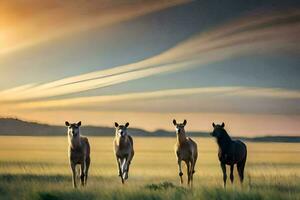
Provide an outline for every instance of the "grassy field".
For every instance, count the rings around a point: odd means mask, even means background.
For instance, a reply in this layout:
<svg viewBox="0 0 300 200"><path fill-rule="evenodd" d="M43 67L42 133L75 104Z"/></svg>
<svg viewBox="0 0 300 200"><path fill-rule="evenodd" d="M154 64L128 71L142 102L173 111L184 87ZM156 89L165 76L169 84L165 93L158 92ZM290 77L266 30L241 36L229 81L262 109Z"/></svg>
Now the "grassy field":
<svg viewBox="0 0 300 200"><path fill-rule="evenodd" d="M0 199L28 199L32 200L39 199L43 200L70 199L74 200L79 199L152 199L246 199L300 199L300 145L287 143L247 143L248 149L248 160L245 171L245 181L243 187L239 184L236 172L234 185L228 184L226 191L222 187L222 176L217 157L217 147L214 140L209 138L196 138L199 148L199 154L194 181L194 189L190 190L185 185L181 187L179 183L177 164L173 148L176 138L135 138L135 149L136 153L132 163L128 182L123 187L117 175L116 163L112 149L112 137L89 137L92 150L91 157L92 161L88 183L87 187L74 190L71 183L71 172L68 164L67 149L67 137L6 137L2 136L0 140Z"/></svg>

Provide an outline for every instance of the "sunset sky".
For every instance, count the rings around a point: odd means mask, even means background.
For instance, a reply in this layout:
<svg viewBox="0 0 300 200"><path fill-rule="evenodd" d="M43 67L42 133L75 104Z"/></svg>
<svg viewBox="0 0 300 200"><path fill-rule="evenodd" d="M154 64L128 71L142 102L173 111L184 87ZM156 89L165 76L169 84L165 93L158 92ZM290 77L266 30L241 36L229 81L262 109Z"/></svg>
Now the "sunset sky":
<svg viewBox="0 0 300 200"><path fill-rule="evenodd" d="M212 122L219 123L224 122L231 135L247 136L268 135L300 135L300 51L300 2L293 0L251 0L247 1L233 0L222 1L218 0L205 1L175 0L113 0L70 1L50 0L2 0L0 6L0 117L16 117L27 120L63 125L65 120L72 121L82 121L83 125L99 125L112 127L115 121L121 123L130 122L130 126L152 131L159 129L173 130L172 119L179 121L188 120L187 131L210 131Z"/></svg>

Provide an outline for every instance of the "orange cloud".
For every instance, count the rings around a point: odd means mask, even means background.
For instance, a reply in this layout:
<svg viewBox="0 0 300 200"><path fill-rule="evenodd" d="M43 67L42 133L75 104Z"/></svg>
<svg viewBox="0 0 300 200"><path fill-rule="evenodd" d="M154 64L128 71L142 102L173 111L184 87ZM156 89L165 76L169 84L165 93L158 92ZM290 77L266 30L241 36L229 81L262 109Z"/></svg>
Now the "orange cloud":
<svg viewBox="0 0 300 200"><path fill-rule="evenodd" d="M98 0L86 1L66 1L54 0L48 1L30 0L26 1L20 0L13 0L1 2L0 13L0 55L5 55L5 54L51 40L60 36L75 32L86 30L95 27L100 27L109 25L130 19L169 7L189 2L191 0L153 0L113 1Z"/></svg>

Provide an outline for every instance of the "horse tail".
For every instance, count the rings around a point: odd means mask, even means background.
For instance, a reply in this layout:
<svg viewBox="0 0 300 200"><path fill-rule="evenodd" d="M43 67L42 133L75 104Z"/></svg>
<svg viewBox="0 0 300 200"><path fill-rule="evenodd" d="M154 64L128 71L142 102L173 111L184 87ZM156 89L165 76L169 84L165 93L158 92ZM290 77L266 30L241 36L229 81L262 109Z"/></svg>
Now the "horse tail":
<svg viewBox="0 0 300 200"><path fill-rule="evenodd" d="M245 154L243 159L239 162L237 164L238 173L240 178L240 181L243 182L244 176L244 169L246 164L247 156L247 148L245 144L244 143L245 149Z"/></svg>
<svg viewBox="0 0 300 200"><path fill-rule="evenodd" d="M247 147L244 143L245 147L245 155L243 161L243 166L245 167L246 162L247 158Z"/></svg>

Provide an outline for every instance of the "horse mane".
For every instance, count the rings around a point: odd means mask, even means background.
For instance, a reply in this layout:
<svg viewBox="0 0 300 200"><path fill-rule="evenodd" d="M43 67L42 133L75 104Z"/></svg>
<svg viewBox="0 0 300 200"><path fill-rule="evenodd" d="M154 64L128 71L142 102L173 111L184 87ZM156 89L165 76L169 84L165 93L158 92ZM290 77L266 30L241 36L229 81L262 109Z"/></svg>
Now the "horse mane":
<svg viewBox="0 0 300 200"><path fill-rule="evenodd" d="M230 144L232 141L230 137L225 129L221 129L222 131L222 136L217 138L217 142L219 146L223 152L227 152L227 148L228 149Z"/></svg>

